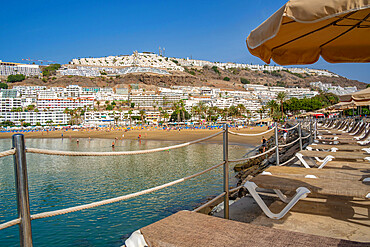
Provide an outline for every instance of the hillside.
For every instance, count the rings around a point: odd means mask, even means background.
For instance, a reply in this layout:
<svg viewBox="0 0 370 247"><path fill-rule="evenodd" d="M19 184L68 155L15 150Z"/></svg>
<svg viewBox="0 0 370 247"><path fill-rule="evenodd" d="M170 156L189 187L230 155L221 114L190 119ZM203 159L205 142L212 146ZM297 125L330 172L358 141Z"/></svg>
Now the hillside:
<svg viewBox="0 0 370 247"><path fill-rule="evenodd" d="M185 72L176 71L169 75L163 75L143 73L139 74L129 74L117 77L95 77L65 76L57 78L51 77L45 82L40 79L29 78L21 82L11 84L10 86L17 85L28 85L65 86L73 84L85 87L121 87L130 84L139 84L145 88L153 86L167 87L176 85L189 86L201 86L214 87L231 90L243 90L243 85L240 78L246 83L267 85L272 86L297 87L309 87L309 83L318 81L344 87L349 86L355 86L359 89L365 89L367 84L356 80L352 80L342 77L315 76L295 74L285 71L268 73L267 71L263 72L253 71L246 69L232 69L224 70L205 66L203 67L185 68Z"/></svg>

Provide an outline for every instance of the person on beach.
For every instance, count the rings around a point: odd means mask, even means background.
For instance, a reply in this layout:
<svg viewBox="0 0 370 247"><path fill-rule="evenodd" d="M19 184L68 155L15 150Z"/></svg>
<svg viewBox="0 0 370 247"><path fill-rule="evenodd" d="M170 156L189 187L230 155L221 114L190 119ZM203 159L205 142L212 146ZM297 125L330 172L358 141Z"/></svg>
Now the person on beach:
<svg viewBox="0 0 370 247"><path fill-rule="evenodd" d="M261 139L263 149L263 153L264 153L267 145L267 140L263 135L262 137L262 141Z"/></svg>
<svg viewBox="0 0 370 247"><path fill-rule="evenodd" d="M61 134L61 138L63 139L63 131Z"/></svg>

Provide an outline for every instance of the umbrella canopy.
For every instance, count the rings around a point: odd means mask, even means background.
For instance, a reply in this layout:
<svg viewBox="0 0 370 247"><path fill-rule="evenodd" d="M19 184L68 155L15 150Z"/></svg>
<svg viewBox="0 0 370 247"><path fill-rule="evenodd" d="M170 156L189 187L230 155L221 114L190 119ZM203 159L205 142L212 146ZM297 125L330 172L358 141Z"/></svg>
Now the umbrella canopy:
<svg viewBox="0 0 370 247"><path fill-rule="evenodd" d="M268 64L272 58L277 63L282 65L301 64L309 64L314 63L319 59L320 55L327 61L332 63L347 62L370 62L370 7L369 0L290 0L269 18L258 27L250 33L247 39L247 45L250 52Z"/></svg>
<svg viewBox="0 0 370 247"><path fill-rule="evenodd" d="M342 95L339 96L340 101L344 103L347 102L352 102L356 104L357 106L361 106L370 105L369 103L370 101L370 88L366 88L366 89L350 94Z"/></svg>

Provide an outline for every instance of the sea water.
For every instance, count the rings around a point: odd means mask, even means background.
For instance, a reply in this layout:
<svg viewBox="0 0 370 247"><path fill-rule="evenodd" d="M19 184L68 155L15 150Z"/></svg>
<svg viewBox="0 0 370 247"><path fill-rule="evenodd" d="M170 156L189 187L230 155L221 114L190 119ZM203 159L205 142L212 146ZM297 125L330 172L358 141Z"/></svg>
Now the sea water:
<svg viewBox="0 0 370 247"><path fill-rule="evenodd" d="M146 189L184 177L191 175L221 162L223 158L222 144L197 144L178 149L155 153L127 156L90 157L54 156L35 154L27 154L27 163L31 214L51 211L98 201L128 194ZM177 212L181 210L191 210L203 203L208 197L220 194L223 190L223 176L222 166L203 175L168 188L128 200L68 214L32 221L33 246L121 246L126 238L134 231ZM16 198L13 157L0 158L0 224L13 219L17 218ZM26 139L26 147L60 150L81 151L112 151L112 140L104 139L80 139L78 144L75 139ZM113 151L143 150L174 145L178 142L172 142L125 140L117 140ZM19 246L19 234L17 225L0 231L0 246ZM243 145L229 145L229 158L240 158L252 147ZM0 143L0 151L7 150L11 147L11 139L2 139ZM230 179L235 175L230 166Z"/></svg>

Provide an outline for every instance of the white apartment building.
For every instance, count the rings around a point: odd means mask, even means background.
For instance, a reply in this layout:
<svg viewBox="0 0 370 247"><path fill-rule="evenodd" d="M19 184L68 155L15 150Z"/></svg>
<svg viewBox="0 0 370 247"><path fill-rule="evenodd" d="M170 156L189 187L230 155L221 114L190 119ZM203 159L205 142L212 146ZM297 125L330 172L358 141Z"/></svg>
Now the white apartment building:
<svg viewBox="0 0 370 247"><path fill-rule="evenodd" d="M64 95L65 97L74 98L80 97L80 96L82 92L82 87L81 87L77 85L69 85L65 88Z"/></svg>
<svg viewBox="0 0 370 247"><path fill-rule="evenodd" d="M7 62L2 62L0 59L0 76L5 77L9 76L10 75L22 74L26 76L39 76L41 73L41 69L40 71L39 65L32 65L15 63Z"/></svg>
<svg viewBox="0 0 370 247"><path fill-rule="evenodd" d="M162 107L167 106L168 108L172 104L181 100L187 99L187 96L171 95L150 94L146 94L142 93L141 94L133 95L130 96L129 99L131 103L135 103L135 108L136 106L143 107L153 107L154 105L157 107Z"/></svg>
<svg viewBox="0 0 370 247"><path fill-rule="evenodd" d="M21 125L23 121L23 123L29 123L34 126L38 124L45 125L49 124L48 121L52 121L52 123L50 124L57 125L55 124L62 125L68 124L70 117L68 114L64 114L63 112L0 112L0 122L9 121L13 122L16 125Z"/></svg>
<svg viewBox="0 0 370 247"><path fill-rule="evenodd" d="M36 104L38 109L41 111L64 111L66 108L71 109L75 109L80 108L84 109L93 108L94 103L94 99L92 98L47 98L45 99L38 99Z"/></svg>
<svg viewBox="0 0 370 247"><path fill-rule="evenodd" d="M17 108L22 107L22 99L20 98L0 98L0 112L11 112L13 108Z"/></svg>

